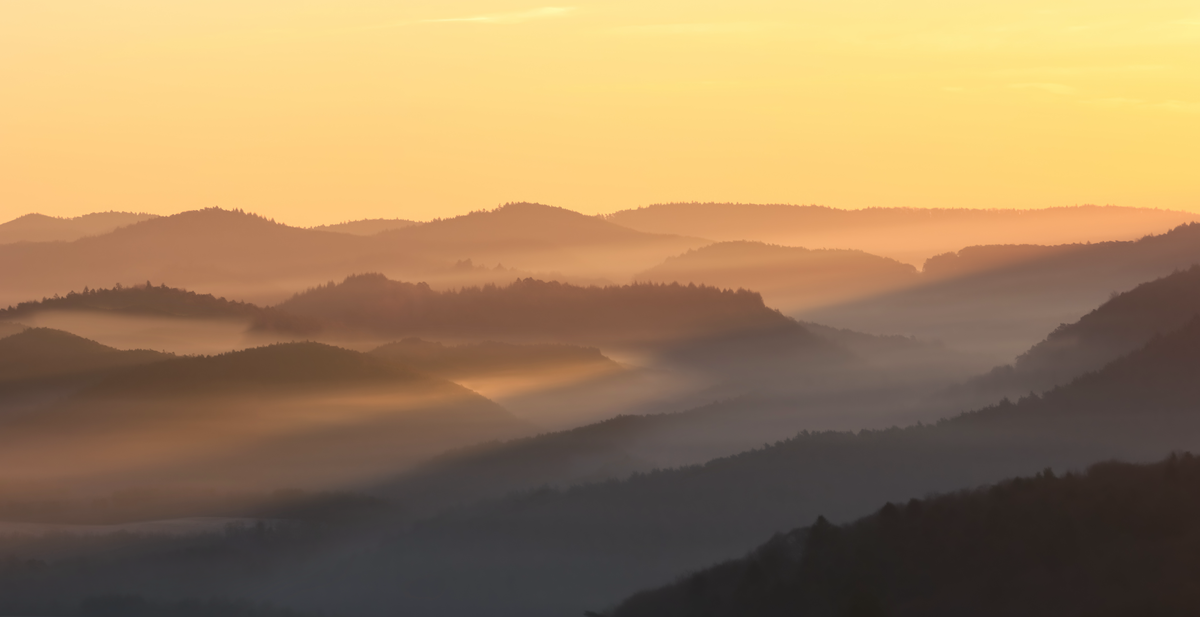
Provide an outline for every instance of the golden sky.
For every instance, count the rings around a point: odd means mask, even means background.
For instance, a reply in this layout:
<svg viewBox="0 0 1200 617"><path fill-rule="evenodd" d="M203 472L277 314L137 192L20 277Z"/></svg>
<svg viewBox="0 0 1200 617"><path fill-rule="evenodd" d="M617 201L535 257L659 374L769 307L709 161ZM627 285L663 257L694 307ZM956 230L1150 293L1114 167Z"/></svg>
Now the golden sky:
<svg viewBox="0 0 1200 617"><path fill-rule="evenodd" d="M566 0L553 6L509 1L251 0L5 0L0 3L0 219L35 211L62 216L112 209L168 213L210 205L248 209L300 226L367 217L431 218L524 199L593 213L671 200L816 203L832 206L1039 207L1090 203L1200 210L1200 3L1162 0L842 1Z"/></svg>

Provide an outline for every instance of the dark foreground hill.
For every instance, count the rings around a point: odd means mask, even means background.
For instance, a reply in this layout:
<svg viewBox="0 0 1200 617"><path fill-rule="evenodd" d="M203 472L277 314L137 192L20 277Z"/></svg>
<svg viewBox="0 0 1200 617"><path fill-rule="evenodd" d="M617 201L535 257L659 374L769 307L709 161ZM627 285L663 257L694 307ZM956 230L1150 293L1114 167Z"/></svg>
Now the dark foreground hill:
<svg viewBox="0 0 1200 617"><path fill-rule="evenodd" d="M283 487L320 488L343 486L391 473L445 450L481 441L520 435L526 428L497 405L453 383L418 373L370 355L314 343L273 345L215 356L176 358L114 372L57 402L3 422L0 433L4 474L0 482L29 484L50 483L91 490L160 484L262 489Z"/></svg>
<svg viewBox="0 0 1200 617"><path fill-rule="evenodd" d="M1152 465L1105 463L1092 466L1085 474L1068 473L1061 477L1048 470L1033 477L1004 481L993 486L897 505L889 503L873 515L839 527L822 518L809 527L781 534L743 558L684 576L674 585L637 594L604 615L611 617L710 617L857 616L932 617L964 615L999 617L1158 615L1177 616L1200 614L1200 562L1194 557L1200 549L1200 460L1187 453Z"/></svg>
<svg viewBox="0 0 1200 617"><path fill-rule="evenodd" d="M832 249L814 250L752 242L739 241L717 243L670 258L663 263L638 274L635 280L662 283L703 284L723 288L745 288L760 292L769 305L788 312L880 294L917 283L919 276L914 266L858 250Z"/></svg>

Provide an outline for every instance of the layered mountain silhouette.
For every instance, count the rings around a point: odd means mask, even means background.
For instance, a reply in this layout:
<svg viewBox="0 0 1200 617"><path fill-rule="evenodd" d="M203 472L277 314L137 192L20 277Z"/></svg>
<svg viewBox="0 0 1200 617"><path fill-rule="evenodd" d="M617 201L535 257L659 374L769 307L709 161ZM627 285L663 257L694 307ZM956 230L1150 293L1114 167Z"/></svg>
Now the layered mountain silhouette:
<svg viewBox="0 0 1200 617"><path fill-rule="evenodd" d="M1200 567L1191 555L1200 532L1200 460L1186 453L1152 465L1105 463L1092 466L1086 473L1058 476L1051 471L968 491L900 504L888 504L872 515L839 527L820 517L812 526L779 534L743 558L689 574L670 586L637 594L603 615L614 617L759 617L791 615L997 616L1110 615L1185 615L1200 612L1200 596L1190 582L1200 575Z"/></svg>
<svg viewBox="0 0 1200 617"><path fill-rule="evenodd" d="M785 441L693 467L635 475L627 480L532 493L432 518L396 542L389 550L347 571L362 579L351 596L380 586L369 573L387 571L393 581L417 578L468 581L477 594L442 606L447 612L546 615L583 608L609 606L636 588L669 581L680 573L741 553L778 530L792 528L821 514L836 522L852 520L888 501L901 502L933 492L987 483L1045 468L1076 469L1113 457L1145 460L1200 446L1200 418L1193 405L1200 395L1200 324L1200 319L1101 369L1042 396L1004 403L937 424L882 431L803 433ZM353 607L388 606L390 610L425 610L436 600L417 586L403 587ZM507 554L502 568L509 583L500 587L486 584L501 572L486 565L488 555ZM447 562L429 569L437 554L456 554L456 563L478 564L463 568ZM537 587L538 593L514 585L516 579Z"/></svg>
<svg viewBox="0 0 1200 617"><path fill-rule="evenodd" d="M815 250L766 244L759 242L735 241L714 244L674 257L637 275L635 280L665 283L673 282L703 284L724 288L744 288L754 290L762 294L767 304L785 311L795 311L878 294L916 284L919 275L913 266L856 250Z"/></svg>
<svg viewBox="0 0 1200 617"><path fill-rule="evenodd" d="M420 222L403 219L365 219L361 220L350 221L337 224L316 226L310 229L321 231L327 231L362 236L371 236L381 232L404 228L421 224Z"/></svg>
<svg viewBox="0 0 1200 617"><path fill-rule="evenodd" d="M176 358L118 371L56 403L9 420L3 424L4 462L9 476L93 487L166 482L247 488L290 486L325 487L391 473L444 450L486 440L519 435L527 429L497 405L457 385L366 354L315 343L276 344L217 356Z"/></svg>
<svg viewBox="0 0 1200 617"><path fill-rule="evenodd" d="M1102 240L1132 240L1198 220L1195 214L1185 212L1106 206L1087 206L1030 210L929 209L919 208L873 208L845 210L819 206L713 203L671 203L621 211L605 216L608 221L645 232L687 235L721 241L757 241L790 246L858 249L913 264L923 263L929 257L973 245L1020 244L1056 245Z"/></svg>
<svg viewBox="0 0 1200 617"><path fill-rule="evenodd" d="M0 244L20 242L69 242L83 237L98 235L110 232L118 228L154 218L155 214L116 212L101 212L70 218L52 217L34 213L28 214L0 225Z"/></svg>
<svg viewBox="0 0 1200 617"><path fill-rule="evenodd" d="M600 280L595 276L626 276L707 241L638 232L563 209L529 204L514 204L494 210L365 236L291 227L255 215L213 208L146 220L105 234L65 243L23 243L0 245L0 263L20 263L24 266L0 271L1 302L7 303L74 290L153 281L188 288L202 288L227 297L236 297L261 303L285 298L295 290L337 279L354 272L378 271L450 287L509 281L522 274L511 267L567 272L555 278L584 282Z"/></svg>
<svg viewBox="0 0 1200 617"><path fill-rule="evenodd" d="M805 319L868 332L914 335L942 340L952 347L993 351L998 359L1007 352L1013 358L1059 324L1074 322L1113 294L1200 262L1200 224L1187 224L1160 235L1129 241L1080 244L1035 251L1034 257L980 272L971 268L966 276L934 276L919 286L871 298L802 313ZM1025 249L1016 246L1017 252L1028 253Z"/></svg>

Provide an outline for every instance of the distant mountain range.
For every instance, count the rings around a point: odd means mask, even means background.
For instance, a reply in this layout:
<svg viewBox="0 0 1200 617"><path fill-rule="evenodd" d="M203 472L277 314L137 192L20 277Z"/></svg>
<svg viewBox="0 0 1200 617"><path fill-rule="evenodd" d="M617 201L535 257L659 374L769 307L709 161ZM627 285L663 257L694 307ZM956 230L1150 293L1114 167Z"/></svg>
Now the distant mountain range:
<svg viewBox="0 0 1200 617"><path fill-rule="evenodd" d="M1186 453L1152 465L1101 463L1084 473L1059 476L1050 471L973 490L899 504L888 503L871 516L837 527L821 517L812 526L779 534L743 558L683 575L675 584L634 595L613 610L590 614L599 617L763 617L793 615L931 617L961 615L1044 617L1064 615L1184 615L1200 613L1200 599L1189 582L1200 576L1200 565L1192 556L1200 529L1200 459Z"/></svg>
<svg viewBox="0 0 1200 617"><path fill-rule="evenodd" d="M605 216L607 220L645 233L676 234L707 238L718 241L755 241L814 249L857 249L918 265L930 257L974 245L1017 244L1057 245L1105 240L1133 240L1149 234L1160 233L1184 223L1200 221L1200 215L1186 212L1106 206L1087 206L1026 210L992 209L869 208L856 210L778 204L668 203L621 211Z"/></svg>
<svg viewBox="0 0 1200 617"><path fill-rule="evenodd" d="M34 213L0 224L0 245L18 242L69 242L84 237L108 233L118 228L155 218L157 216L143 213L111 212L99 212L72 218L52 217Z"/></svg>
<svg viewBox="0 0 1200 617"><path fill-rule="evenodd" d="M13 303L25 299L118 284L165 283L180 287L208 289L219 295L263 303L273 302L301 289L355 273L376 271L446 287L508 282L537 271L556 271L558 280L591 283L612 276L622 278L707 241L638 232L567 210L532 204L514 204L494 210L364 236L291 227L250 214L213 208L143 221L111 232L66 243L21 243L0 245L0 263L23 264L21 268L0 268L0 303Z"/></svg>

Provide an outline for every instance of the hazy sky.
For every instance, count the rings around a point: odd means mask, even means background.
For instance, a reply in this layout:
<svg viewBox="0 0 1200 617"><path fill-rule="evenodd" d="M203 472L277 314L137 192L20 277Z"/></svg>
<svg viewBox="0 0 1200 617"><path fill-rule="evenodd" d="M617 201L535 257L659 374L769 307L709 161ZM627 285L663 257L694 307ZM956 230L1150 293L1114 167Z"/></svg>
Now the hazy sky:
<svg viewBox="0 0 1200 617"><path fill-rule="evenodd" d="M112 209L166 213L206 206L240 207L303 226L372 216L428 219L525 199L592 213L683 200L812 203L837 206L1037 207L1094 203L1200 210L1200 4L1192 0L970 0L708 1L643 0L565 1L553 6L504 0L382 1L378 0L5 0L0 3L0 219L35 211L63 216Z"/></svg>

